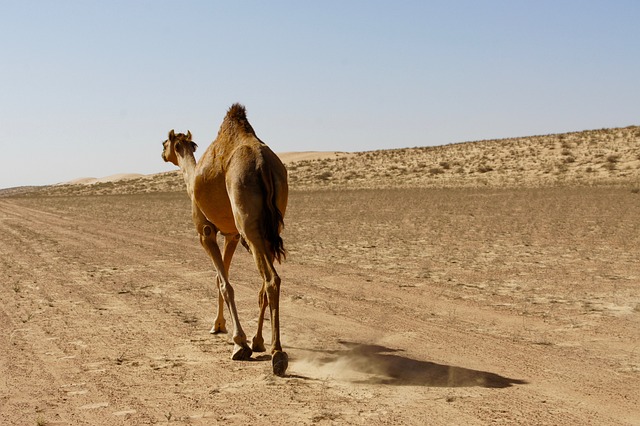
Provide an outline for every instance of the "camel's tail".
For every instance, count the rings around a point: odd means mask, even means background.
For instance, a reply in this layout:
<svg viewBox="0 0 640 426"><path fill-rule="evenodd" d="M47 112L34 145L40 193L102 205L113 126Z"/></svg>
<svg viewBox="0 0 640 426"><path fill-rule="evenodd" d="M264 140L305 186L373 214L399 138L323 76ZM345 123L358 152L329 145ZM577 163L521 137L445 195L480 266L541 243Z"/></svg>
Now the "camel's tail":
<svg viewBox="0 0 640 426"><path fill-rule="evenodd" d="M264 236L270 245L273 256L279 263L286 258L286 251L280 233L284 226L284 221L283 214L277 206L277 190L274 179L273 173L267 168L263 168L262 173L262 179L265 191L265 205L263 227Z"/></svg>

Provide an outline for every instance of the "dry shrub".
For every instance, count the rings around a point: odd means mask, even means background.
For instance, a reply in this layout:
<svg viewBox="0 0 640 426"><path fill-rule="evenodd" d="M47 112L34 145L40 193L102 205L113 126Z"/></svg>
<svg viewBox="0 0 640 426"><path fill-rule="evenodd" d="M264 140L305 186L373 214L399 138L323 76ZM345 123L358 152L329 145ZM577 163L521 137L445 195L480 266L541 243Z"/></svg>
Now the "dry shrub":
<svg viewBox="0 0 640 426"><path fill-rule="evenodd" d="M607 157L607 162L613 164L617 163L620 159L621 156L618 154L612 154Z"/></svg>
<svg viewBox="0 0 640 426"><path fill-rule="evenodd" d="M328 171L325 171L315 176L319 179L325 181L330 179L332 177L332 173Z"/></svg>

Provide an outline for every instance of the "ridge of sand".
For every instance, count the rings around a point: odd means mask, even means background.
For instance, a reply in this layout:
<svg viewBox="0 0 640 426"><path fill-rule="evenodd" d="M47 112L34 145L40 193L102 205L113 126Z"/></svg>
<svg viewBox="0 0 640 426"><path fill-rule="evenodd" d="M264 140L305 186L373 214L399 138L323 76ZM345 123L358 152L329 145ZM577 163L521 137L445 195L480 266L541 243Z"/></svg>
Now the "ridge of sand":
<svg viewBox="0 0 640 426"><path fill-rule="evenodd" d="M332 151L301 151L299 152L287 152L277 153L277 154L283 163L287 164L300 161L308 161L319 160L332 159L344 157L349 157L355 155L355 153Z"/></svg>
<svg viewBox="0 0 640 426"><path fill-rule="evenodd" d="M128 180L140 178L145 176L144 174L134 173L121 173L100 178L90 177L85 177L74 179L70 181L64 182L57 185L90 185L98 183L115 182L123 181Z"/></svg>
<svg viewBox="0 0 640 426"><path fill-rule="evenodd" d="M303 151L299 152L285 152L277 154L283 162L283 163L288 164L299 161L307 161L333 159L343 157L348 157L354 155L353 153L330 151ZM154 174L148 175L137 173L121 173L100 178L92 177L81 177L57 184L60 185L90 185L98 183L117 182L128 180L141 178L147 176L156 175Z"/></svg>
<svg viewBox="0 0 640 426"><path fill-rule="evenodd" d="M332 189L491 187L498 188L563 186L628 185L636 191L640 188L640 126L629 126L624 128L589 130L569 133L469 142L455 144L358 152L351 153L327 151L288 152L278 153L288 170L290 188L297 190ZM185 191L184 182L178 170L148 175L118 175L94 180L75 180L81 183L32 188L20 188L0 191L3 196L28 193L35 191L51 195L114 194Z"/></svg>

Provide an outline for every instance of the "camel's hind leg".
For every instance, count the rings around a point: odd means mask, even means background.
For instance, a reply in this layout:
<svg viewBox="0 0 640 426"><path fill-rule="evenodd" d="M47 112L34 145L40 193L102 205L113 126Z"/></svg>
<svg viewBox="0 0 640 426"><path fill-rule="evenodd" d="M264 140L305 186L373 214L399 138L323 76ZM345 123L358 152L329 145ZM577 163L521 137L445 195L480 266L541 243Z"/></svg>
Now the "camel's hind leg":
<svg viewBox="0 0 640 426"><path fill-rule="evenodd" d="M279 376L284 376L288 365L288 358L286 353L282 351L280 338L279 305L280 285L281 281L273 265L274 256L268 243L265 239L265 229L280 225L267 222L268 216L265 212L266 206L264 184L260 175L255 175L256 164L251 162L236 163L237 167L227 174L227 188L236 225L242 236L250 247L255 262L263 281L259 297L260 312L258 330L254 341L258 349L262 343L262 329L264 313L268 304L270 314L272 331L271 348L273 372ZM245 152L247 159L251 156L252 152Z"/></svg>
<svg viewBox="0 0 640 426"><path fill-rule="evenodd" d="M233 324L233 333L234 349L232 359L237 360L246 360L251 357L252 351L248 345L246 336L240 324L238 313L236 308L233 288L229 282L227 272L228 268L225 268L225 264L216 240L216 234L210 225L204 225L201 229L200 240L203 246L213 261L218 277L220 284L219 290L230 312Z"/></svg>
<svg viewBox="0 0 640 426"><path fill-rule="evenodd" d="M266 309L268 305L268 300L264 283L263 284L259 293L258 303L259 305L259 314L257 330L256 334L252 341L252 350L255 352L265 352L266 350L264 343L264 340L262 336L262 330L264 322L264 316Z"/></svg>
<svg viewBox="0 0 640 426"><path fill-rule="evenodd" d="M272 332L271 347L273 372L277 375L284 376L288 365L288 356L282 349L280 338L279 309L279 301L281 280L276 271L273 265L273 255L267 252L264 241L260 239L248 242L250 243L255 262L264 282L260 294L260 312L258 328L258 332L254 340L262 341L262 322L267 303L270 310L270 315Z"/></svg>
<svg viewBox="0 0 640 426"><path fill-rule="evenodd" d="M284 377L288 364L288 356L282 349L280 338L279 309L279 301L281 280L277 273L273 264L274 256L268 249L268 243L264 240L260 224L261 217L253 214L243 214L237 210L234 211L238 228L243 234L244 239L248 244L263 282L259 295L259 316L257 333L252 342L255 350L264 348L262 333L264 314L268 305L270 314L272 333L271 346L273 373ZM261 207L259 205L245 211L259 212ZM251 206L250 200L244 200L244 203L236 203L236 205Z"/></svg>
<svg viewBox="0 0 640 426"><path fill-rule="evenodd" d="M226 327L226 323L224 317L224 298L220 289L222 282L218 274L216 277L216 286L218 297L218 302L216 318L213 326L210 331L211 334L226 333L227 332ZM239 240L239 235L227 235L224 240L223 257L223 261L226 274L229 275L230 264Z"/></svg>

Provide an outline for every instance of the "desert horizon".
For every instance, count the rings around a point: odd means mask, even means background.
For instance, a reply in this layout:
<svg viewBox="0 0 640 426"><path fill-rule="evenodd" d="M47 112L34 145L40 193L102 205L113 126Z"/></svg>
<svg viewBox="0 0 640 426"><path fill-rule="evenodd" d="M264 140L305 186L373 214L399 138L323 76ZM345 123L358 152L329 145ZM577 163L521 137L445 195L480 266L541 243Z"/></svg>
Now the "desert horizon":
<svg viewBox="0 0 640 426"><path fill-rule="evenodd" d="M288 167L291 188L298 189L396 187L447 187L486 186L490 187L549 186L568 184L590 185L640 183L640 126L628 126L621 128L599 129L555 134L453 143L444 145L351 152L329 151L306 151L276 153ZM118 190L133 193L184 189L178 170L145 175L133 172L116 174L103 177L78 177L69 181L47 185L6 188L0 189L0 194L43 191L51 195L68 193L79 194L85 192L111 193L116 182L128 181Z"/></svg>

